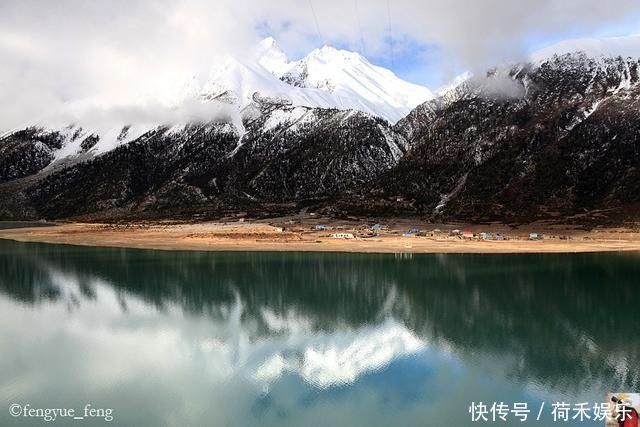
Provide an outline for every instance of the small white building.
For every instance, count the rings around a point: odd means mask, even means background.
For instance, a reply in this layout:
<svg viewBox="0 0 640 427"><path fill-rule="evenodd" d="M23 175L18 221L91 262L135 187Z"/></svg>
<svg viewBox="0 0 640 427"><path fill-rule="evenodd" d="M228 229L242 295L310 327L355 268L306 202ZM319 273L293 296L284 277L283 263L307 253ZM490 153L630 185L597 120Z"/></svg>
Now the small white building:
<svg viewBox="0 0 640 427"><path fill-rule="evenodd" d="M331 234L332 239L333 238L340 239L354 239L355 237L352 233L348 233L340 232L342 233L337 233Z"/></svg>

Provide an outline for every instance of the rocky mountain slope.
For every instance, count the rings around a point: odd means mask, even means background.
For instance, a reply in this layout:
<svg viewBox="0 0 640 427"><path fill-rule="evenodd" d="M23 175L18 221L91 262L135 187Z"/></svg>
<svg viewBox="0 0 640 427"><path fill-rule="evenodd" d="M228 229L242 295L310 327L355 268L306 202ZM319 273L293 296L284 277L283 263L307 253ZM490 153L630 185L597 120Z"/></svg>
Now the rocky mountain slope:
<svg viewBox="0 0 640 427"><path fill-rule="evenodd" d="M338 197L365 187L382 173L394 167L406 150L407 142L400 134L393 132L387 121L359 112L291 106L264 102L255 104L245 112L243 134L232 124L223 122L193 123L180 127L160 127L97 157L52 171L47 169L21 180L13 180L0 189L5 197L15 199L19 193L20 205L5 205L0 215L7 217L67 217L101 212L113 216L157 214L173 215L198 212L213 215L228 211L256 207L268 211L267 205ZM50 138L61 138L55 132Z"/></svg>
<svg viewBox="0 0 640 427"><path fill-rule="evenodd" d="M435 215L472 219L529 219L572 215L597 209L612 209L637 203L640 186L640 110L639 63L637 59L617 57L589 57L583 51L553 56L542 61L489 72L486 78L468 80L443 99L423 104L397 125L397 130L411 140L411 149L394 170L379 182L388 194L399 194L412 201L410 209Z"/></svg>
<svg viewBox="0 0 640 427"><path fill-rule="evenodd" d="M600 218L637 219L640 202L640 63L637 58L571 51L534 56L530 62L498 67L482 76L470 76L417 107L395 125L377 116L360 111L297 105L289 99L244 88L241 97L250 97L236 118L155 127L133 126L114 127L108 139L75 125L56 130L31 128L3 136L0 145L0 194L6 202L0 209L0 216L7 218L55 218L85 215L116 217L198 215L213 216L240 210L264 213L294 212L309 204L329 212L380 214L403 213L478 221L529 221L541 218ZM299 65L286 69L287 60L277 56L270 58L272 71L286 80ZM306 78L288 82L301 90L312 81ZM225 92L223 98L239 95Z"/></svg>

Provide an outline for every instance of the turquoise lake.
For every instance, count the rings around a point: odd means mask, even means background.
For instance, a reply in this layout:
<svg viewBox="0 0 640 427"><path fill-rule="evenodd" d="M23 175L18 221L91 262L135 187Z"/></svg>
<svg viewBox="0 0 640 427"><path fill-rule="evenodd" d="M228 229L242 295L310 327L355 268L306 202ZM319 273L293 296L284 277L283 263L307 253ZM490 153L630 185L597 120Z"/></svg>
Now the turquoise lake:
<svg viewBox="0 0 640 427"><path fill-rule="evenodd" d="M0 425L251 426L482 426L493 422L471 421L470 403L526 403L531 412L526 423L511 415L501 425L601 425L605 422L553 421L551 403L603 402L606 391L640 391L640 253L537 255L404 255L385 254L172 252L0 242ZM112 410L112 421L92 416L80 421L61 417L49 423L38 417L12 416L8 410L11 404L41 408L107 408ZM534 420L544 401L541 420Z"/></svg>

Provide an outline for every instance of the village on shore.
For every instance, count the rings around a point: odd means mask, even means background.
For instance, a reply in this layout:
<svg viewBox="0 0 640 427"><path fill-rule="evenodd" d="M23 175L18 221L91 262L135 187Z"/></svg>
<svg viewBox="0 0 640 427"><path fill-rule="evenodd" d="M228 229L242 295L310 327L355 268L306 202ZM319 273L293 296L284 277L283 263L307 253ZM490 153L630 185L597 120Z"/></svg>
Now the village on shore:
<svg viewBox="0 0 640 427"><path fill-rule="evenodd" d="M280 218L267 222L278 231L294 233L301 235L313 235L324 238L350 240L373 239L387 237L401 237L406 239L417 238L427 238L433 240L501 241L518 240L540 241L549 239L570 240L578 237L588 239L592 237L582 236L587 229L582 226L573 226L557 225L542 223L510 226L503 224L471 224L455 222L449 223L436 223L407 218L389 218L385 221L360 218L350 218L343 220L319 216L314 213L302 212L300 215ZM259 223L264 221L240 217L224 224L230 225L236 221L240 224L245 223ZM598 233L597 229L586 234Z"/></svg>
<svg viewBox="0 0 640 427"><path fill-rule="evenodd" d="M244 217L234 218L221 224L234 229L233 225L270 225L277 232L290 235L294 234L302 238L318 238L323 240L375 242L390 239L399 239L408 241L417 240L472 242L531 241L568 241L577 240L581 241L600 240L634 240L640 236L640 230L637 226L627 227L600 227L590 228L580 224L570 225L541 222L537 223L509 225L499 223L475 224L458 222L442 223L421 220L417 218L379 218L375 219L350 217L346 219L337 219L318 215L312 212L302 212L298 215L268 220L254 220Z"/></svg>
<svg viewBox="0 0 640 427"><path fill-rule="evenodd" d="M306 213L274 218L251 218L244 215L234 215L214 221L144 221L111 223L59 222L0 230L0 238L29 242L36 242L172 250L323 251L387 253L402 252L427 253L511 253L558 252L640 251L640 229L635 225L626 226L589 228L578 224L558 224L541 222L530 224L508 224L435 223L417 218L334 218Z"/></svg>
<svg viewBox="0 0 640 427"><path fill-rule="evenodd" d="M449 230L444 230L438 227L431 229L422 229L418 227L413 227L407 230L401 231L401 236L405 238L418 237L462 239L501 240L508 240L514 237L510 237L504 233L488 231L476 232L465 230L461 230L457 228ZM325 231L336 230L327 236L336 239L362 239L379 237L379 236L388 232L395 233L389 230L387 225L376 223L369 227L365 226L359 227L359 232L348 232L342 231L345 227L339 226L335 227L319 224L312 227L313 231ZM528 237L529 240L543 240L545 235L536 231L531 231ZM568 236L562 236L559 238L568 239Z"/></svg>

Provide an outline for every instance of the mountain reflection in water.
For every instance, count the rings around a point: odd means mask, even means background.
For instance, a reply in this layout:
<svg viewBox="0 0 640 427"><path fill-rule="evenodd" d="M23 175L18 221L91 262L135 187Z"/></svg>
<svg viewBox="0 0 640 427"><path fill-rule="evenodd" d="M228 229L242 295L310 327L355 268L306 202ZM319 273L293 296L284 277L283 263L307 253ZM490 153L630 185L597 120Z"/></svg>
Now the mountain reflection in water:
<svg viewBox="0 0 640 427"><path fill-rule="evenodd" d="M208 409L197 408L196 415L234 413L234 405L250 405L236 411L247 419L233 418L232 425L309 424L305 414L316 406L338 408L345 392L352 408L373 406L399 398L416 406L391 419L362 416L362 425L413 425L425 415L442 423L440 409L430 406L442 392L461 399L459 421L465 420L469 400L482 400L483 382L473 377L484 375L495 390L490 396L512 399L534 395L596 399L606 390L640 390L640 319L637 300L640 254L524 255L423 255L405 256L358 254L171 252L29 244L0 241L0 354L5 355L0 362L0 401L50 396L61 382L72 383L65 399L86 392L117 403L116 394L136 393L142 404L155 395L154 406L165 404L154 423L198 425L200 418L184 421L195 401L182 402L184 413L171 406L187 395L211 396ZM151 420L121 409L129 424L152 425ZM379 392L360 396L358 388L371 387ZM469 390L468 396L456 396L456 388ZM170 383L170 393L159 392Z"/></svg>

